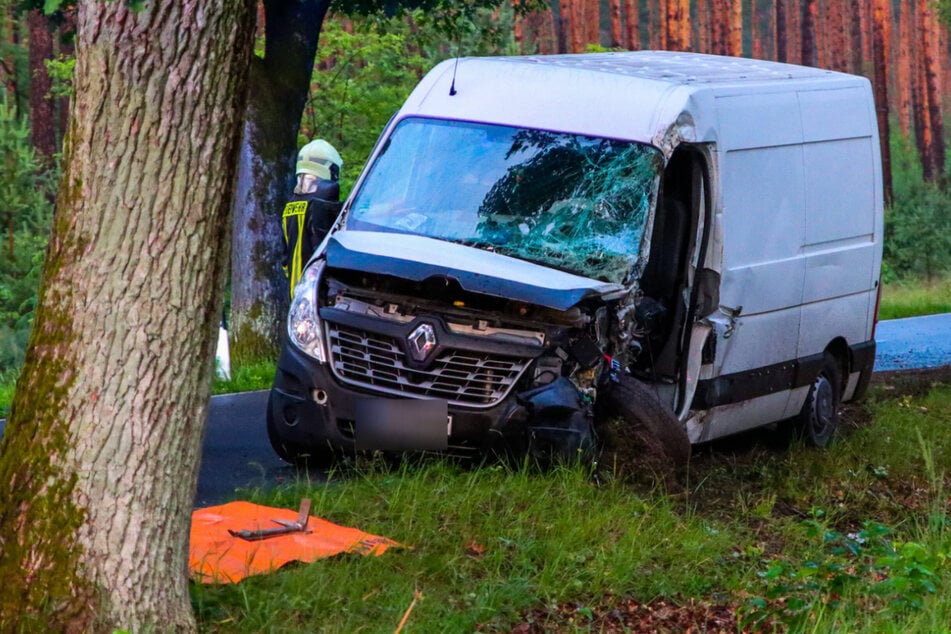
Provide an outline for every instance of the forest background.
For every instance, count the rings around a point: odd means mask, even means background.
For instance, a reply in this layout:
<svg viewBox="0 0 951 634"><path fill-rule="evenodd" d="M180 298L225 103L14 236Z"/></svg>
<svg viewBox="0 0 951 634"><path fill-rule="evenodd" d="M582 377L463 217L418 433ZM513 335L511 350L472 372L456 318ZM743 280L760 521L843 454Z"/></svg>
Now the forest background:
<svg viewBox="0 0 951 634"><path fill-rule="evenodd" d="M390 18L382 14L358 18L336 13L325 20L300 131L300 145L313 138L326 138L338 148L345 160L342 176L344 195L358 176L380 131L420 78L440 60L459 55L545 54L648 49L679 50L777 60L865 75L873 81L882 132L887 205L884 280L888 283L914 283L945 292L951 273L951 176L946 160L948 134L943 123L951 98L951 44L942 7L928 0L563 0L550 2L545 9L517 17L514 4L462 19L448 31L421 11ZM0 390L12 390L28 341L58 181L58 159L68 119L75 14L70 4L47 16L39 0L0 0L0 205L0 223L5 239L0 247ZM264 37L262 8L259 21L259 41Z"/></svg>

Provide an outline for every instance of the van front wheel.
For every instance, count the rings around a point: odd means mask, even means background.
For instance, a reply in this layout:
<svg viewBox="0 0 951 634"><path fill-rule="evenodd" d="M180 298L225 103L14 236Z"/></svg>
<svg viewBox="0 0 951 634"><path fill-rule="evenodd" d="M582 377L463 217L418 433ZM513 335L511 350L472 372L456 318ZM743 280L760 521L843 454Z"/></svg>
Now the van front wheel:
<svg viewBox="0 0 951 634"><path fill-rule="evenodd" d="M842 390L841 373L834 357L830 353L826 353L823 368L810 387L807 397L797 421L798 430L804 441L813 446L820 447L827 447L836 434L839 423L839 408Z"/></svg>

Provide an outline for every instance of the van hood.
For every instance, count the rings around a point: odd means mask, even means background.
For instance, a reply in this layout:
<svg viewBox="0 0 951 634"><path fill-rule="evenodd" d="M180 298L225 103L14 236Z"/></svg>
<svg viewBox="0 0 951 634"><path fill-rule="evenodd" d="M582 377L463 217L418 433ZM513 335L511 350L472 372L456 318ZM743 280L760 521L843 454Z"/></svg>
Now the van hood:
<svg viewBox="0 0 951 634"><path fill-rule="evenodd" d="M546 267L489 251L421 236L383 232L344 230L336 232L329 240L325 252L328 267L395 276L415 281L422 281L434 276L455 279L464 290L543 306L564 311L584 300L622 291L624 287Z"/></svg>

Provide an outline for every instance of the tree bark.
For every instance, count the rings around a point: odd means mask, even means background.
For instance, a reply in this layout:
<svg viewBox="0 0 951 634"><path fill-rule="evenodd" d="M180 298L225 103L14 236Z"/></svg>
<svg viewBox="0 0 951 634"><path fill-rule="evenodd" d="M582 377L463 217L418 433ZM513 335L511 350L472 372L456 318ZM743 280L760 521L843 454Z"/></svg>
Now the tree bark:
<svg viewBox="0 0 951 634"><path fill-rule="evenodd" d="M943 177L945 164L944 157L945 152L938 71L939 64L936 58L939 53L937 25L931 0L922 0L920 12L922 24L919 32L922 55L922 65L924 85L928 106L926 115L928 120L927 127L931 133L927 149L930 172L930 180L937 181Z"/></svg>
<svg viewBox="0 0 951 634"><path fill-rule="evenodd" d="M883 193L886 204L890 204L892 200L892 185L888 99L888 80L887 63L889 56L890 27L892 15L889 0L873 0L873 14L872 18L873 38L873 53L874 95L878 124L882 159L883 181Z"/></svg>
<svg viewBox="0 0 951 634"><path fill-rule="evenodd" d="M899 11L899 51L897 69L896 88L898 92L898 119L902 136L909 137L911 133L912 90L911 83L912 79L912 63L911 54L912 30L911 26L912 22L910 0L900 0Z"/></svg>
<svg viewBox="0 0 951 634"><path fill-rule="evenodd" d="M863 0L850 0L850 15L848 18L850 45L850 72L860 75L863 71L863 62L866 60L862 57L863 45L862 19L861 21Z"/></svg>
<svg viewBox="0 0 951 634"><path fill-rule="evenodd" d="M281 229L281 212L292 191L299 125L308 93L320 29L330 0L301 0L294 2L265 0L265 48L263 57L252 57L248 106L244 121L235 201L231 272L230 356L233 365L240 365L264 358L275 359L283 337L289 300L288 283L282 272L283 240Z"/></svg>
<svg viewBox="0 0 951 634"><path fill-rule="evenodd" d="M618 48L623 46L623 38L621 0L609 0L610 29L611 47Z"/></svg>
<svg viewBox="0 0 951 634"><path fill-rule="evenodd" d="M766 59L765 54L763 38L763 30L761 17L757 9L755 0L753 0L751 4L750 20L751 44L752 57L755 59Z"/></svg>
<svg viewBox="0 0 951 634"><path fill-rule="evenodd" d="M586 28L585 35L585 44L601 45L601 38L600 19L601 17L599 0L585 0L584 11Z"/></svg>
<svg viewBox="0 0 951 634"><path fill-rule="evenodd" d="M641 48L640 27L640 3L636 0L624 0L624 46L629 50L638 50Z"/></svg>
<svg viewBox="0 0 951 634"><path fill-rule="evenodd" d="M776 58L778 62L789 62L788 51L786 7L786 0L775 0L775 28Z"/></svg>
<svg viewBox="0 0 951 634"><path fill-rule="evenodd" d="M696 6L697 10L697 18L696 22L697 28L696 46L695 51L703 53L707 53L711 52L711 23L712 19L710 7L710 0L697 0Z"/></svg>
<svg viewBox="0 0 951 634"><path fill-rule="evenodd" d="M55 129L54 102L50 94L52 83L45 62L54 57L51 27L49 21L41 9L31 9L28 14L29 42L30 106L31 139L34 147L47 166L51 166L53 157L57 150Z"/></svg>
<svg viewBox="0 0 951 634"><path fill-rule="evenodd" d="M195 628L187 586L187 541L211 377L211 363L227 265L234 172L253 38L253 2L168 1L130 10L125 3L90 0L78 4L75 89L65 162L32 334L0 453L0 631L110 632L120 628L135 631L189 631Z"/></svg>
<svg viewBox="0 0 951 634"><path fill-rule="evenodd" d="M818 12L818 0L803 0L802 10L801 39L801 64L809 66L816 66L818 62L818 57L816 33Z"/></svg>
<svg viewBox="0 0 951 634"><path fill-rule="evenodd" d="M729 43L729 54L735 56L741 56L743 52L743 11L742 0L731 0L730 26Z"/></svg>

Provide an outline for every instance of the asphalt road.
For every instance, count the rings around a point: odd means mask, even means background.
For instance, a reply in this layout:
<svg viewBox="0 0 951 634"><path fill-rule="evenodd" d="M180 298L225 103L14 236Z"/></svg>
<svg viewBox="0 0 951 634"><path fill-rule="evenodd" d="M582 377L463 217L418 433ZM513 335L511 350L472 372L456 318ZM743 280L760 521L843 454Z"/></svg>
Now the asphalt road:
<svg viewBox="0 0 951 634"><path fill-rule="evenodd" d="M267 390L230 395L215 396L211 399L195 506L202 507L218 504L235 498L238 490L265 488L300 477L296 469L282 462L273 452L266 437L265 420ZM877 372L938 367L951 364L951 313L939 315L879 322L876 337L878 343L875 367ZM0 420L0 435L6 422ZM309 476L320 478L320 473Z"/></svg>
<svg viewBox="0 0 951 634"><path fill-rule="evenodd" d="M876 372L901 370L935 368L951 364L951 313L883 321L878 324L876 331L877 350L874 369Z"/></svg>

